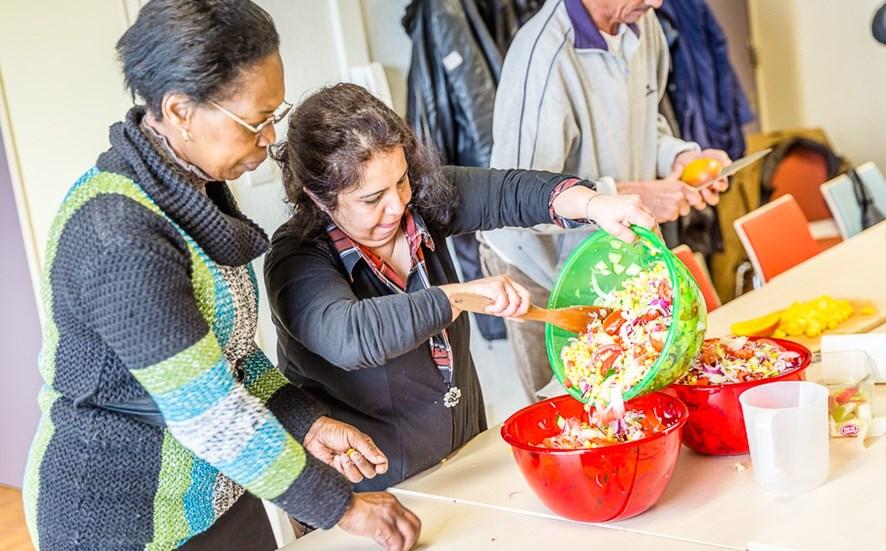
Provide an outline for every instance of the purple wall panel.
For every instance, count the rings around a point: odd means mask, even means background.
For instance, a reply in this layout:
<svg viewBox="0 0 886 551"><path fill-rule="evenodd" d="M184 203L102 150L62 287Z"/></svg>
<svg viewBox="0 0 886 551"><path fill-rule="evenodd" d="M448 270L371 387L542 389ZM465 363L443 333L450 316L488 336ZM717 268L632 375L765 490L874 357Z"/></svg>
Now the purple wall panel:
<svg viewBox="0 0 886 551"><path fill-rule="evenodd" d="M37 307L33 291L10 178L10 172L0 136L0 350L2 354L0 358L0 484L21 487L27 453L39 418L36 398L41 384L37 366L37 360L41 339Z"/></svg>

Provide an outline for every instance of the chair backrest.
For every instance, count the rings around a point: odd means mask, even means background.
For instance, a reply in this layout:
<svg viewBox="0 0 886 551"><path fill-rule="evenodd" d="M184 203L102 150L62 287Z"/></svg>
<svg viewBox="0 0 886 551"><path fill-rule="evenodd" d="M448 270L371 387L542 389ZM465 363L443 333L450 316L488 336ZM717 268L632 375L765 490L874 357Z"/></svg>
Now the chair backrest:
<svg viewBox="0 0 886 551"><path fill-rule="evenodd" d="M701 291L705 301L707 311L710 312L722 305L709 273L704 265L700 262L695 253L686 245L680 245L671 250L686 266L696 281Z"/></svg>
<svg viewBox="0 0 886 551"><path fill-rule="evenodd" d="M821 250L809 231L808 221L799 205L792 195L785 195L735 220L734 227L756 272L764 283L781 273L816 255Z"/></svg>
<svg viewBox="0 0 886 551"><path fill-rule="evenodd" d="M843 239L848 239L862 231L861 210L856 197L852 180L844 174L836 177L821 185L821 193L831 213Z"/></svg>
<svg viewBox="0 0 886 551"><path fill-rule="evenodd" d="M827 159L818 151L799 145L792 148L779 163L772 176L770 184L774 190L770 200L774 200L787 195L793 195L808 221L815 221L830 218L830 214L819 190L819 185L827 181L829 176Z"/></svg>
<svg viewBox="0 0 886 551"><path fill-rule="evenodd" d="M878 210L882 213L886 214L886 179L883 174L874 162L866 162L856 168L856 173L861 181L865 186Z"/></svg>

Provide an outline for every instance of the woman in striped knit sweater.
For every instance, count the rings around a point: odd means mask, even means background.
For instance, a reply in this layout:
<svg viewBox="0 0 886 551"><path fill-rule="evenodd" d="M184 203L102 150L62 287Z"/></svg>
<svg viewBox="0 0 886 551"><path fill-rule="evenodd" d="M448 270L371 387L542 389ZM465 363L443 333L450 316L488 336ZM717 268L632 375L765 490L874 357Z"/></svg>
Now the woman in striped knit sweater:
<svg viewBox="0 0 886 551"><path fill-rule="evenodd" d="M40 369L45 382L39 399L43 414L31 451L25 481L26 518L38 549L273 549L275 545L259 497L272 501L298 520L324 529L337 524L351 532L373 537L389 550L410 549L418 537L419 521L387 492L352 494L349 481L327 463L355 482L385 471L387 460L370 439L349 425L329 419L327 410L284 379L255 345L257 301L255 276L249 263L265 252L269 241L260 228L240 213L225 182L259 166L275 136L273 125L287 113L277 32L268 14L247 0L151 0L117 45L128 87L145 102L110 128L110 147L69 191L55 220L47 247L43 286L45 320Z"/></svg>

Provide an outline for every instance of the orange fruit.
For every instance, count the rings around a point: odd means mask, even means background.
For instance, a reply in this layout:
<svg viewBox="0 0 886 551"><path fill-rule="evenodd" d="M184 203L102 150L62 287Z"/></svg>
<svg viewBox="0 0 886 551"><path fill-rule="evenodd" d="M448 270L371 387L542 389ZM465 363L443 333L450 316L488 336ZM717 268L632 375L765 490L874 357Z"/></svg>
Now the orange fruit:
<svg viewBox="0 0 886 551"><path fill-rule="evenodd" d="M716 178L721 172L723 165L720 161L709 158L699 158L689 162L684 168L680 179L684 182L691 185L698 186L705 184Z"/></svg>

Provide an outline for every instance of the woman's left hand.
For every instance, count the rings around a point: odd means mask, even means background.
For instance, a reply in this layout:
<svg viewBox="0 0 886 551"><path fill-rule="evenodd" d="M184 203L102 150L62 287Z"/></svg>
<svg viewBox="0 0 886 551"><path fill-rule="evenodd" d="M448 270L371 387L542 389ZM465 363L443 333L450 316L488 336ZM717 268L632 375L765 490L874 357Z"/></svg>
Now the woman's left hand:
<svg viewBox="0 0 886 551"><path fill-rule="evenodd" d="M600 227L614 236L628 243L633 242L637 236L631 231L630 226L635 224L639 226L657 231L657 225L654 217L647 207L643 205L638 195L597 195L587 199L585 216L591 221L596 222Z"/></svg>
<svg viewBox="0 0 886 551"><path fill-rule="evenodd" d="M303 445L316 458L337 470L353 483L357 483L366 478L373 478L378 474L384 474L388 469L388 459L375 444L371 438L350 425L322 415L311 427L305 437Z"/></svg>

